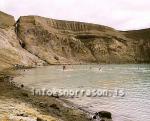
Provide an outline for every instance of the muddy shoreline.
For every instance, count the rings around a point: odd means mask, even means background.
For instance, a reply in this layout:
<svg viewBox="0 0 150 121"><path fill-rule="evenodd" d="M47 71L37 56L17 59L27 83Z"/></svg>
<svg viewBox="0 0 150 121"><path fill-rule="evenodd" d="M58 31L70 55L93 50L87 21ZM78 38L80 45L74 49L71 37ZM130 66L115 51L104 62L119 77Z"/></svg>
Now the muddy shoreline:
<svg viewBox="0 0 150 121"><path fill-rule="evenodd" d="M49 116L54 117L51 119L46 121L50 121L60 120L64 121L91 121L91 118L86 113L74 106L66 102L68 104L65 104L65 101L62 100L57 97L38 96L34 96L21 85L19 86L15 84L12 80L14 79L12 78L19 75L15 73L15 69L10 69L8 70L7 70L0 72L0 97L4 97L2 98L0 98L2 100L3 98L16 100L20 103L30 104L31 106L31 108L37 109L37 110L40 114L45 116ZM36 117L37 119L40 117ZM7 115L9 115L8 113ZM43 118L42 120L44 120ZM65 106L66 105L68 106Z"/></svg>

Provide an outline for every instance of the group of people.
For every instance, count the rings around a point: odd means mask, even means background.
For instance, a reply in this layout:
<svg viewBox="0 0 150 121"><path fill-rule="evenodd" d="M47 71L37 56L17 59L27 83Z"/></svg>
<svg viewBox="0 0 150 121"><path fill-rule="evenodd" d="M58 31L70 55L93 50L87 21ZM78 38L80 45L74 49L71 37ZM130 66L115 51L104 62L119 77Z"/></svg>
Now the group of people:
<svg viewBox="0 0 150 121"><path fill-rule="evenodd" d="M63 65L63 70L66 70L67 69L65 65ZM103 70L102 69L102 67L99 67L99 71ZM92 69L91 65L89 68L90 69Z"/></svg>

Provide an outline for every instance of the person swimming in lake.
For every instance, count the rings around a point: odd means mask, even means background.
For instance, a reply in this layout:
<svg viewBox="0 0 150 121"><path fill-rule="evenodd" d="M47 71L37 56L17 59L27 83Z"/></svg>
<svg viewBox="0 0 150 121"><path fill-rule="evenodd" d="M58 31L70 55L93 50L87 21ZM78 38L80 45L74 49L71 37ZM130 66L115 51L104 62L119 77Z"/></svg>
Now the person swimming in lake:
<svg viewBox="0 0 150 121"><path fill-rule="evenodd" d="M99 71L102 71L102 67L99 67Z"/></svg>
<svg viewBox="0 0 150 121"><path fill-rule="evenodd" d="M99 72L101 69L101 67L99 67Z"/></svg>
<svg viewBox="0 0 150 121"><path fill-rule="evenodd" d="M66 70L66 66L64 64L63 69L64 70Z"/></svg>

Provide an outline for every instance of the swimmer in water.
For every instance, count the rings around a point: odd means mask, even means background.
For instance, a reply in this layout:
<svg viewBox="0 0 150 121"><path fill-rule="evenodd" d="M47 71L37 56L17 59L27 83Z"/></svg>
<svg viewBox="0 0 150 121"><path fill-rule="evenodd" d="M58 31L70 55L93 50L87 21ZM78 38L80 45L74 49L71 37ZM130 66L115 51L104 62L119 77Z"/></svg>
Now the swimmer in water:
<svg viewBox="0 0 150 121"><path fill-rule="evenodd" d="M102 69L102 67L99 67L99 71L103 70Z"/></svg>
<svg viewBox="0 0 150 121"><path fill-rule="evenodd" d="M66 70L66 66L64 64L63 69L64 70Z"/></svg>

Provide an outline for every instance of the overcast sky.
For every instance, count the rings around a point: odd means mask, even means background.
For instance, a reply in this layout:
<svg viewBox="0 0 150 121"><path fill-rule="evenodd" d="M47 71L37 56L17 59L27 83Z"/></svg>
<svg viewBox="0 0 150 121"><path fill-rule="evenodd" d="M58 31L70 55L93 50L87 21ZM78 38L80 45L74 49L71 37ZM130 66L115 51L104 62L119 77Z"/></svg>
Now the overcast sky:
<svg viewBox="0 0 150 121"><path fill-rule="evenodd" d="M38 15L47 17L51 18L67 20L72 20L86 22L94 23L108 26L121 30L139 29L146 28L150 28L150 0L0 0L0 10L8 13L12 15L13 15L17 20L19 16L28 15Z"/></svg>

